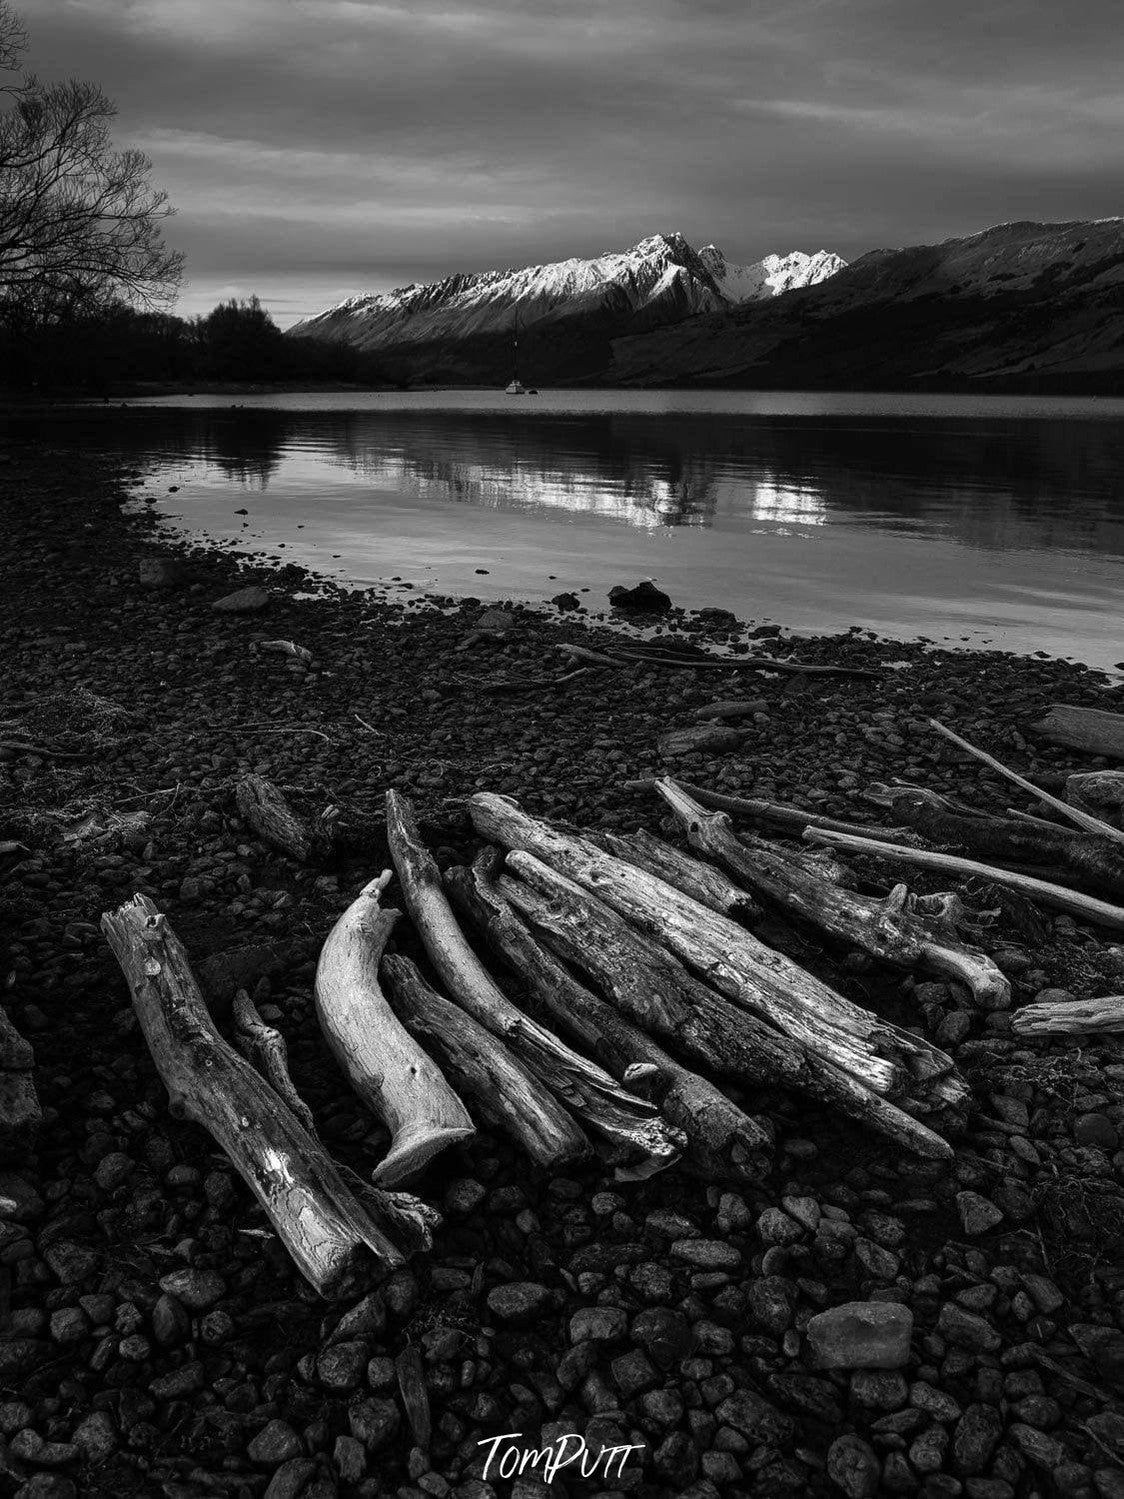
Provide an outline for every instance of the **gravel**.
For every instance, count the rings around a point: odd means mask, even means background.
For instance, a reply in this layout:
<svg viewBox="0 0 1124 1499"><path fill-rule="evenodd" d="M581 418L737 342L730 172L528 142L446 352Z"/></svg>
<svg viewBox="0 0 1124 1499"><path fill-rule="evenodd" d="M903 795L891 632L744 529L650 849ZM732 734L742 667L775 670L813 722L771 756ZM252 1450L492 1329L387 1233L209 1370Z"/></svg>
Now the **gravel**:
<svg viewBox="0 0 1124 1499"><path fill-rule="evenodd" d="M597 828L660 830L656 800L624 783L663 771L655 740L721 696L764 700L738 751L677 759L683 779L870 821L863 788L896 776L989 808L1032 805L927 730L932 715L1053 788L1093 761L1027 739L1024 726L1054 700L1121 708L1120 691L1072 663L879 642L864 632L767 643L807 661L887 668L880 680L784 679L637 668L510 696L491 687L560 674L557 642L609 643L608 618L509 602L505 628L459 652L482 612L478 604L339 594L297 599L310 581L294 568L247 567L203 547L178 551L119 510L123 495L144 496L143 477L107 460L16 447L0 481L0 593L19 604L0 621L3 717L73 760L0 750L0 838L18 838L30 852L0 861L6 1012L34 1048L44 1127L0 1158L0 1467L6 1492L33 1496L377 1496L536 1494L534 1475L484 1482L480 1442L514 1431L528 1450L565 1432L642 1447L602 1492L658 1496L898 1494L1124 1499L1124 1271L1124 1045L1112 1037L1019 1044L1005 1012L978 1012L953 985L915 982L770 918L764 937L860 1002L950 1048L973 1091L973 1111L951 1164L912 1161L794 1095L755 1086L745 1100L777 1127L775 1169L757 1188L700 1180L681 1170L623 1185L595 1165L579 1178L542 1179L487 1131L434 1164L419 1189L446 1214L432 1253L349 1306L326 1307L301 1283L244 1187L200 1130L173 1118L97 924L100 912L142 889L161 905L191 953L219 1017L241 983L288 1038L294 1076L332 1153L369 1176L386 1136L345 1087L320 1041L310 998L316 952L339 911L387 860L378 817L387 784L416 798L424 834L444 867L476 851L462 800L478 787L518 795L531 811ZM1108 933L1008 903L979 936L1012 979L1016 1007L1046 992L1099 996L1124 991L1124 947ZM249 771L270 777L306 810L341 804L368 828L366 842L307 869L259 843L238 819L233 786ZM753 650L752 628L670 612L651 628L710 647ZM433 1428L427 1451L416 1446L399 1387L397 1358L418 1348ZM247 588L267 596L265 618L212 607ZM261 639L293 639L312 661L256 651ZM104 836L64 842L59 834L93 816ZM998 911L995 891L970 886L969 903ZM873 887L889 888L884 869L861 867Z"/></svg>

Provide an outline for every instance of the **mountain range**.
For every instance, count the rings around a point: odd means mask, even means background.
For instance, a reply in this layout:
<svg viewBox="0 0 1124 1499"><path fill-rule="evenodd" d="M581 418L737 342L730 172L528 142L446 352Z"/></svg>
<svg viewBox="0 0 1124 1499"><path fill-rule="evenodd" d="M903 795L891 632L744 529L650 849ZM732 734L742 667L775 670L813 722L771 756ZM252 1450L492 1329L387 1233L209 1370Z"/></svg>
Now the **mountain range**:
<svg viewBox="0 0 1124 1499"><path fill-rule="evenodd" d="M712 244L696 252L680 234L654 235L627 251L521 269L460 275L432 284L352 299L292 328L293 335L344 340L374 356L387 378L406 383L506 383L513 373L513 341L518 334L518 372L527 383L903 388L1124 388L1124 218L1049 224L1018 221L933 245L871 251L849 264L833 253L773 255L750 265L733 264Z"/></svg>

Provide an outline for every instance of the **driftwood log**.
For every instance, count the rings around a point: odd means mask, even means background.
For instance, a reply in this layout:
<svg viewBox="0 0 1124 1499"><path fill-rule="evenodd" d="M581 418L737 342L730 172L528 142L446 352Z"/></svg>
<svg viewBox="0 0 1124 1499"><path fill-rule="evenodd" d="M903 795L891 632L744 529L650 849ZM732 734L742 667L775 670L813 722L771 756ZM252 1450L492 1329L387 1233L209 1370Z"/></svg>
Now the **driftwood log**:
<svg viewBox="0 0 1124 1499"><path fill-rule="evenodd" d="M735 720L751 716L756 713L767 711L770 705L768 700L761 698L751 699L721 700L707 704L695 709L692 715L695 719L704 721L717 720Z"/></svg>
<svg viewBox="0 0 1124 1499"><path fill-rule="evenodd" d="M483 855L470 869L451 870L446 878L450 894L461 916L475 924L539 1006L558 1025L620 1080L630 1083L640 1068L653 1068L649 1095L666 1119L685 1134L695 1167L717 1179L763 1180L773 1141L772 1127L765 1120L745 1114L712 1083L682 1065L628 1015L586 987L532 936L492 877L495 860Z"/></svg>
<svg viewBox="0 0 1124 1499"><path fill-rule="evenodd" d="M1025 863L1056 870L1058 877L1108 893L1124 896L1124 848L1112 839L1038 819L1019 819L976 813L968 816L948 809L945 799L920 787L876 786L867 795L888 808L896 821L906 824L931 843L947 848L958 848L1006 863ZM878 832L869 835L882 838Z"/></svg>
<svg viewBox="0 0 1124 1499"><path fill-rule="evenodd" d="M418 1175L438 1152L476 1132L467 1109L446 1081L442 1072L397 1019L379 984L379 966L385 944L400 913L380 906L380 897L391 877L389 870L365 887L332 929L321 950L315 981L316 1014L330 1050L356 1093L391 1130L390 1150L374 1174L374 1181L388 1187Z"/></svg>
<svg viewBox="0 0 1124 1499"><path fill-rule="evenodd" d="M811 827L803 835L806 841L873 857L883 862L963 877L984 879L997 886L1004 886L1040 903L1096 925L1124 931L1124 908L1062 886L1010 870L955 856Z"/></svg>
<svg viewBox="0 0 1124 1499"><path fill-rule="evenodd" d="M506 865L518 878L506 876L499 881L501 893L558 954L591 976L629 1019L714 1072L737 1082L774 1084L796 1088L884 1133L913 1153L940 1158L951 1155L950 1147L937 1134L854 1077L710 988L643 932L639 932L610 905L529 853L512 851Z"/></svg>
<svg viewBox="0 0 1124 1499"><path fill-rule="evenodd" d="M460 1088L497 1130L513 1139L538 1167L557 1173L590 1155L589 1141L573 1119L498 1038L459 1007L435 992L408 958L394 955L383 958L382 971L401 1022L433 1051Z"/></svg>
<svg viewBox="0 0 1124 1499"><path fill-rule="evenodd" d="M1124 820L1124 771L1112 770L1093 771L1068 775L1065 785L1066 799L1072 804L1121 825Z"/></svg>
<svg viewBox="0 0 1124 1499"><path fill-rule="evenodd" d="M680 781L681 788L701 805L730 813L734 816L767 823L798 837L808 827L820 827L830 830L875 836L887 841L898 841L906 836L902 830L837 820L794 806L719 793ZM624 782L625 790L648 791L656 786L656 777Z"/></svg>
<svg viewBox="0 0 1124 1499"><path fill-rule="evenodd" d="M1046 1001L1029 1004L1011 1013L1012 1027L1015 1034L1022 1037L1116 1033L1124 1031L1124 996L1052 1002Z"/></svg>
<svg viewBox="0 0 1124 1499"><path fill-rule="evenodd" d="M1045 717L1031 726L1029 731L1053 743L1094 755L1101 755L1115 759L1124 759L1124 714L1070 705L1052 705Z"/></svg>
<svg viewBox="0 0 1124 1499"><path fill-rule="evenodd" d="M139 894L116 911L103 913L101 927L126 977L143 1034L168 1091L172 1114L199 1124L210 1133L245 1180L303 1275L324 1296L345 1296L362 1290L373 1277L405 1263L405 1255L383 1224L352 1193L323 1147L300 1123L270 1085L217 1033L191 971L184 950L164 917L147 898Z"/></svg>
<svg viewBox="0 0 1124 1499"><path fill-rule="evenodd" d="M897 886L885 900L857 893L817 876L799 861L751 834L738 841L726 813L706 811L671 780L658 781L656 789L675 814L691 846L722 863L756 894L774 902L788 914L885 962L906 969L923 968L965 984L978 1004L987 1009L1002 1009L1010 1005L1010 984L985 952L963 943L950 922L916 913L905 885Z"/></svg>
<svg viewBox="0 0 1124 1499"><path fill-rule="evenodd" d="M258 775L250 775L239 782L236 791L236 803L240 816L263 841L288 853L300 862L308 862L313 856L322 854L330 841L325 829L299 816L272 783Z"/></svg>
<svg viewBox="0 0 1124 1499"><path fill-rule="evenodd" d="M951 1059L923 1039L886 1023L848 1000L785 957L760 943L748 931L659 879L602 851L591 839L563 831L525 813L511 799L479 792L467 804L474 824L483 837L511 849L530 853L593 893L662 944L729 998L881 1093L914 1093L931 1080L943 1096L941 1079L954 1074ZM956 1080L945 1102L962 1099L964 1087Z"/></svg>
<svg viewBox="0 0 1124 1499"><path fill-rule="evenodd" d="M662 758L668 759L680 757L698 751L723 752L735 749L746 741L747 732L715 723L705 722L670 729L660 734L657 740L657 749Z"/></svg>
<svg viewBox="0 0 1124 1499"><path fill-rule="evenodd" d="M235 996L233 1012L237 1028L236 1045L314 1139L320 1139L311 1111L299 1094L289 1072L287 1047L280 1033L264 1021L244 989ZM432 1231L440 1222L440 1215L420 1199L408 1193L390 1191L366 1182L345 1164L336 1162L340 1175L359 1201L371 1209L377 1221L384 1222L401 1247L411 1254L427 1251L432 1247Z"/></svg>
<svg viewBox="0 0 1124 1499"><path fill-rule="evenodd" d="M590 834L591 840L605 851L671 885L709 909L751 926L761 919L763 913L755 900L743 889L735 884L719 869L692 858L673 845L643 829L627 835L599 832Z"/></svg>
<svg viewBox="0 0 1124 1499"><path fill-rule="evenodd" d="M435 860L421 841L410 802L392 790L387 792L387 837L408 910L432 964L450 994L476 1021L501 1039L562 1103L617 1151L637 1161L668 1164L678 1155L678 1146L655 1107L620 1086L605 1070L573 1050L541 1025L522 1014L500 990L466 940L453 915Z"/></svg>

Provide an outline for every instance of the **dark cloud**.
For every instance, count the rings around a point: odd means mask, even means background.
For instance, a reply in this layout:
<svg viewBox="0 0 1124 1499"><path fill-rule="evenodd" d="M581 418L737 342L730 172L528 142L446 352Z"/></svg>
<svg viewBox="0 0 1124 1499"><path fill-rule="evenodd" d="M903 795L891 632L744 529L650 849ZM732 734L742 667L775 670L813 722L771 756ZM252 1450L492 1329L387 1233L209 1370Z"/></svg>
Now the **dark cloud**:
<svg viewBox="0 0 1124 1499"><path fill-rule="evenodd" d="M1118 87L1124 34L1115 0L1087 0L1074 10L1030 0L944 0L566 0L124 0L21 0L39 72L95 77L120 104L120 137L147 149L180 211L169 235L190 257L183 311L206 310L219 296L256 290L283 323L346 295L467 269L528 263L622 247L659 228L721 243L732 257L753 259L772 250L833 248L849 258L871 247L944 238L1010 218L1104 217L1120 210L1119 145L1124 109Z"/></svg>

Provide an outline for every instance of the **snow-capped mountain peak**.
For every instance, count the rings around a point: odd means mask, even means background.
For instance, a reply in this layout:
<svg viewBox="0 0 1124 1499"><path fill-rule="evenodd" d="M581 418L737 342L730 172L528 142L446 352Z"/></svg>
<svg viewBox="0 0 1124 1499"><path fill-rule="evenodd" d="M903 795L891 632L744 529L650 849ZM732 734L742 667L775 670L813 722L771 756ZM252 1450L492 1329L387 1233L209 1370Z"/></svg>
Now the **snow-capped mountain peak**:
<svg viewBox="0 0 1124 1499"><path fill-rule="evenodd" d="M747 266L729 263L723 252L715 245L708 245L698 252L698 258L710 273L719 289L728 300L738 303L751 300L761 300L803 287L815 285L829 278L845 267L846 262L836 254L822 250L809 255L798 250L784 256L773 254Z"/></svg>

